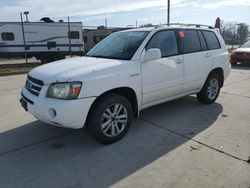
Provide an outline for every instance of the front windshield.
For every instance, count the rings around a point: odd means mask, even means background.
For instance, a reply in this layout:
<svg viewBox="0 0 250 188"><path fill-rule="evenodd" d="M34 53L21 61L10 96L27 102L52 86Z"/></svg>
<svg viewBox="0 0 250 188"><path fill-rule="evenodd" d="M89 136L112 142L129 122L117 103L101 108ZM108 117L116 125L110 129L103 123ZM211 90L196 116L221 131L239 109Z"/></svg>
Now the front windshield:
<svg viewBox="0 0 250 188"><path fill-rule="evenodd" d="M246 42L246 43L242 45L242 48L250 48L250 41Z"/></svg>
<svg viewBox="0 0 250 188"><path fill-rule="evenodd" d="M120 32L111 34L111 35L103 40L99 43L92 49L88 52L86 56L93 57L108 58L113 59L130 60L133 56L145 38L149 32L143 31L128 31L126 32Z"/></svg>

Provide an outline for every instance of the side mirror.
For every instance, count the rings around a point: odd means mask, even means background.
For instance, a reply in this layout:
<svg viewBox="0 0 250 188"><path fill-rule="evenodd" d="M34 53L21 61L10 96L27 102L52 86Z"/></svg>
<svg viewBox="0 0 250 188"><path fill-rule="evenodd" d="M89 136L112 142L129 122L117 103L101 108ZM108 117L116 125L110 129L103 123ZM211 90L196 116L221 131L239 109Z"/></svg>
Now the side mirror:
<svg viewBox="0 0 250 188"><path fill-rule="evenodd" d="M144 59L144 62L146 62L160 59L162 55L161 52L161 50L157 48L150 48L152 49L148 49L145 53L143 61Z"/></svg>

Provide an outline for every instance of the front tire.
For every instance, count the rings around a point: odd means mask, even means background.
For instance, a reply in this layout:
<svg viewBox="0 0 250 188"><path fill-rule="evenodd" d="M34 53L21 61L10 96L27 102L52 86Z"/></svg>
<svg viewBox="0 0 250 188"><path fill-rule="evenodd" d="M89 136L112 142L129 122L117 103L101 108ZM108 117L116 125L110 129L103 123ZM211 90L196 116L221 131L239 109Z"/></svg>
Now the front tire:
<svg viewBox="0 0 250 188"><path fill-rule="evenodd" d="M133 116L133 112L132 107L129 101L124 97L120 95L116 94L109 94L104 96L99 99L95 103L91 108L87 123L87 128L90 134L96 138L100 142L104 144L110 144L115 142L123 138L129 129Z"/></svg>
<svg viewBox="0 0 250 188"><path fill-rule="evenodd" d="M211 74L210 74L205 83L202 89L197 95L197 99L201 102L205 104L211 104L215 102L219 95L222 81L219 75L215 73Z"/></svg>

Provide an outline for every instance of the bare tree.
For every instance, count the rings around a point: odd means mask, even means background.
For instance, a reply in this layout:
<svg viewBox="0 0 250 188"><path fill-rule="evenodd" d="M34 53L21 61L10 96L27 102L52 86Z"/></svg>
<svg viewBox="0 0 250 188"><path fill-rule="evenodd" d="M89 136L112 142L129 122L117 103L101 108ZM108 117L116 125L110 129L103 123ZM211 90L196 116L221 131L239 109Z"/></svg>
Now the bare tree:
<svg viewBox="0 0 250 188"><path fill-rule="evenodd" d="M240 44L242 44L247 40L247 36L249 31L249 27L248 25L244 23L236 24L238 25L237 32L238 37L239 35L239 40Z"/></svg>
<svg viewBox="0 0 250 188"><path fill-rule="evenodd" d="M236 43L236 29L237 25L236 24L238 23L234 22L224 22L222 19L221 24L221 32L222 36L224 39L226 43L226 44L230 44L231 45Z"/></svg>
<svg viewBox="0 0 250 188"><path fill-rule="evenodd" d="M227 22L221 21L221 33L226 43L227 44L234 45L238 44L237 45L243 44L247 39L247 38L249 31L249 27L247 24L243 23L231 22Z"/></svg>
<svg viewBox="0 0 250 188"><path fill-rule="evenodd" d="M145 24L139 26L140 28L147 27L153 27L153 24L149 23Z"/></svg>

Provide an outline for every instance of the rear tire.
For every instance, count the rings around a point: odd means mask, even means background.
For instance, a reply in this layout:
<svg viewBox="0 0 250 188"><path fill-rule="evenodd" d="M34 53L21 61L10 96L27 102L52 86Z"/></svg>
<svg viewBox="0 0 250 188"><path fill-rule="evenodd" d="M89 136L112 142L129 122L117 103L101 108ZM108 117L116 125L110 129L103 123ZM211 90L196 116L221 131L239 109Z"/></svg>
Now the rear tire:
<svg viewBox="0 0 250 188"><path fill-rule="evenodd" d="M133 110L130 102L124 97L120 95L116 94L109 94L102 97L92 106L87 122L87 128L90 134L96 138L100 142L104 144L110 144L115 142L123 138L129 129L133 116Z"/></svg>
<svg viewBox="0 0 250 188"><path fill-rule="evenodd" d="M211 104L215 102L219 95L222 81L220 76L218 74L214 73L213 73L209 75L202 89L197 95L197 99L201 102L205 104Z"/></svg>

